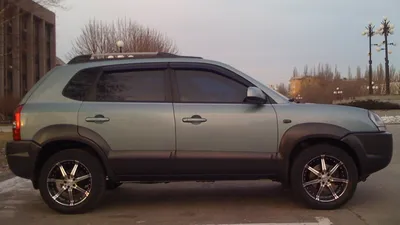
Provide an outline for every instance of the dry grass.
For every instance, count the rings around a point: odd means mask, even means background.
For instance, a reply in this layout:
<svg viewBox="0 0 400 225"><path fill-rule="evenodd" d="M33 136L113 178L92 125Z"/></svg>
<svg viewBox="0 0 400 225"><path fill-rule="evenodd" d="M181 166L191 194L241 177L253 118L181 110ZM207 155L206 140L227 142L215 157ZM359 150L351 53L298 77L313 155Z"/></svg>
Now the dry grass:
<svg viewBox="0 0 400 225"><path fill-rule="evenodd" d="M5 157L5 149L4 149L6 142L11 140L12 138L12 133L8 133L0 132L0 173L4 172L8 170L8 166L7 161Z"/></svg>

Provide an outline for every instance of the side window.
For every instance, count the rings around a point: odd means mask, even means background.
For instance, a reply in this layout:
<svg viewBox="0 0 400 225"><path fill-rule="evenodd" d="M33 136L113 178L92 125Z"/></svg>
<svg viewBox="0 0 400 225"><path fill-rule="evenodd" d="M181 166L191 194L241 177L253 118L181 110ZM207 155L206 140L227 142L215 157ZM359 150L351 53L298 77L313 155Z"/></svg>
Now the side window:
<svg viewBox="0 0 400 225"><path fill-rule="evenodd" d="M165 89L165 75L164 70L144 70L142 71L135 71L113 72L102 74L97 84L96 93L96 101L121 102L158 102L166 100Z"/></svg>
<svg viewBox="0 0 400 225"><path fill-rule="evenodd" d="M236 81L222 75L212 72L200 70L177 70L175 71L178 89L179 94L180 102L207 103L244 103L247 95L247 87L244 85Z"/></svg>
<svg viewBox="0 0 400 225"><path fill-rule="evenodd" d="M67 85L64 89L63 91L63 95L68 98L80 101L83 101L91 86L92 86L96 79L97 75L97 69L87 69L82 71L81 71L74 75Z"/></svg>

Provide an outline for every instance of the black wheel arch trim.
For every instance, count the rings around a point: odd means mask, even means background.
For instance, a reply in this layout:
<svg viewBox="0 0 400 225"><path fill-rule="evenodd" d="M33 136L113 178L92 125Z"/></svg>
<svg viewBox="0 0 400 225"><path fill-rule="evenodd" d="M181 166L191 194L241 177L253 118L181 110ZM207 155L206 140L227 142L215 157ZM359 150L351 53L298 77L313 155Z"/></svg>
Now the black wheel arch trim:
<svg viewBox="0 0 400 225"><path fill-rule="evenodd" d="M296 147L301 143L308 140L315 139L327 139L341 141L343 137L352 132L342 127L336 125L324 123L301 123L303 124L298 124L291 127L283 134L280 142L278 150L279 154L282 159L282 165L281 170L282 174L280 176L283 183L289 183L290 167L290 163L291 155L296 152ZM353 150L359 150L358 148Z"/></svg>
<svg viewBox="0 0 400 225"><path fill-rule="evenodd" d="M65 124L60 125L53 125L45 127L39 130L33 137L33 141L37 143L41 146L45 146L50 143L57 141L73 141L81 143L90 146L97 154L105 168L108 178L113 181L118 181L117 177L109 164L108 157L109 153L111 150L110 146L107 143L100 135L93 131L87 128L75 125Z"/></svg>

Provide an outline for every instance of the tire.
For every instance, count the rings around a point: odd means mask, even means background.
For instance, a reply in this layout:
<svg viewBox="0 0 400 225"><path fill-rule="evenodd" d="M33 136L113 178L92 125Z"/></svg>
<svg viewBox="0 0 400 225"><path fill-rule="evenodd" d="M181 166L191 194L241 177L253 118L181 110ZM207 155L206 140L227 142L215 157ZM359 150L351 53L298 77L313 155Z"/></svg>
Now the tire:
<svg viewBox="0 0 400 225"><path fill-rule="evenodd" d="M290 177L293 191L299 199L309 207L313 209L327 210L336 209L348 202L352 197L356 189L358 182L358 171L354 161L343 149L327 144L317 144L303 150L294 160ZM326 166L325 167L328 174L329 175L318 178L315 174L305 167L308 165L317 170L322 176L322 161L324 161ZM340 162L342 163L333 174L331 179L329 178L331 170ZM308 181L319 182L313 184L307 183ZM322 191L320 195L317 194L321 189L322 185ZM324 160L320 160L323 156ZM302 184L306 185L304 188Z"/></svg>
<svg viewBox="0 0 400 225"><path fill-rule="evenodd" d="M106 189L109 190L114 190L118 188L118 187L122 185L122 183L120 182L110 182L110 181L106 183Z"/></svg>
<svg viewBox="0 0 400 225"><path fill-rule="evenodd" d="M95 208L95 207L100 201L105 191L106 185L104 169L97 158L86 151L78 149L67 149L53 155L45 162L41 170L39 180L39 189L43 200L51 209L64 214L77 214L87 212ZM74 167L77 165L74 179L81 179L76 181L76 186L71 179L63 179L62 170L59 165L61 165L67 177L71 175ZM72 205L70 205L71 201L69 201L71 198L70 191L72 194ZM57 196L60 192L61 194Z"/></svg>

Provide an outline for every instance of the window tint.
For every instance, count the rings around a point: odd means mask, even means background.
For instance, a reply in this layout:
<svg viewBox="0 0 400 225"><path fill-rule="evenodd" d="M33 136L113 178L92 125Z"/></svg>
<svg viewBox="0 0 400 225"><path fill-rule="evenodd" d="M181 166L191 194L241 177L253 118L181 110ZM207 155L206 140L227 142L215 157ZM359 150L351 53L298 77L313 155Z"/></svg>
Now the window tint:
<svg viewBox="0 0 400 225"><path fill-rule="evenodd" d="M179 96L181 102L213 103L242 103L245 101L247 94L247 88L246 86L231 79L215 73L207 71L195 70L176 70L176 74Z"/></svg>
<svg viewBox="0 0 400 225"><path fill-rule="evenodd" d="M96 98L97 101L105 101L116 102L114 101L124 102L139 101L143 102L164 101L166 100L165 91L165 78L163 70L147 70L145 71L136 71L120 72L106 73L101 76L97 85Z"/></svg>
<svg viewBox="0 0 400 225"><path fill-rule="evenodd" d="M95 81L97 75L96 73L97 69L89 69L78 72L73 78L72 78L65 88L63 92L63 96L76 100L83 101L90 88Z"/></svg>

